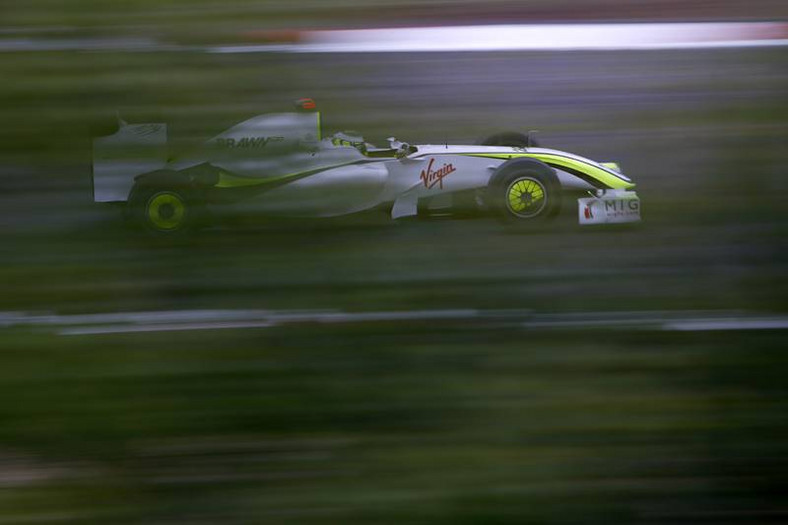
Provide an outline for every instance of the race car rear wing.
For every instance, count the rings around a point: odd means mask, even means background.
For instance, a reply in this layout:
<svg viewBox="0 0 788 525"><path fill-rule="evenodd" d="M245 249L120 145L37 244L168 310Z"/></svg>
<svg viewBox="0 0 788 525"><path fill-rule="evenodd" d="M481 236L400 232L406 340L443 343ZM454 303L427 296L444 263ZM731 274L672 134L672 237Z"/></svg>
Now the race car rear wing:
<svg viewBox="0 0 788 525"><path fill-rule="evenodd" d="M95 202L125 202L128 197L136 176L162 168L167 163L167 124L159 123L129 124L119 119L119 128L113 135L97 138L93 140L93 162L92 166L93 198Z"/></svg>

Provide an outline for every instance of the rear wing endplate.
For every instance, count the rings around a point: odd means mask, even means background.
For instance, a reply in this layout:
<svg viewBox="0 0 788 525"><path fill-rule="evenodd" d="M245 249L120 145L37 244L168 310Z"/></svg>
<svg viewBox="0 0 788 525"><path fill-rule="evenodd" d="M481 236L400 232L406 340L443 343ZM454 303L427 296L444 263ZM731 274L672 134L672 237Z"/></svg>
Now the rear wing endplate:
<svg viewBox="0 0 788 525"><path fill-rule="evenodd" d="M167 125L162 123L128 124L120 120L120 127L115 134L94 139L92 172L93 186L93 198L95 202L122 202L127 200L136 176L160 169L167 163Z"/></svg>

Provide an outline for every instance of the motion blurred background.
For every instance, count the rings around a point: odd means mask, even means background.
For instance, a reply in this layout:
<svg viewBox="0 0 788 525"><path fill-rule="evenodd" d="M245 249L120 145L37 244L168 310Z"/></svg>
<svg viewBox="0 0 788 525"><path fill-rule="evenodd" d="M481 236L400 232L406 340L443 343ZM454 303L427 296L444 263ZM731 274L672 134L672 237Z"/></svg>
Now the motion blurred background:
<svg viewBox="0 0 788 525"><path fill-rule="evenodd" d="M784 41L788 6L784 1L572 0L488 1L183 1L2 0L0 11L0 523L412 523L776 523L788 519L784 491L788 475L786 216L787 47L771 45L602 50L350 53L297 52L304 35L316 30L510 24L675 22L775 22L779 31L758 38ZM569 222L528 235L509 233L492 220L389 223L385 218L307 223L241 222L162 245L128 232L118 210L91 203L90 138L112 127L117 110L129 122L168 122L172 152L185 151L243 118L284 109L302 95L317 100L328 132L357 128L374 144L392 135L412 143L469 143L497 131L539 129L541 144L619 163L638 184L645 224L633 230L584 230ZM213 322L248 311L311 313L298 321L241 328L154 322L174 313ZM406 312L405 319L360 314ZM155 320L135 324L133 311ZM317 322L326 313L343 322Z"/></svg>

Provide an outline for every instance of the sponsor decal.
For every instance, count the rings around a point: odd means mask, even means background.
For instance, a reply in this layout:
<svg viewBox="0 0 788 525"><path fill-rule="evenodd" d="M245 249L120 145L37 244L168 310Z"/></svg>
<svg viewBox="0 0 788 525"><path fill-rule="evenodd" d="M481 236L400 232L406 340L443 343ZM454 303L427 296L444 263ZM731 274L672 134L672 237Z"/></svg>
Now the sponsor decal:
<svg viewBox="0 0 788 525"><path fill-rule="evenodd" d="M133 133L139 136L146 136L157 133L161 130L163 126L159 124L141 124L137 125L132 125L131 129Z"/></svg>
<svg viewBox="0 0 788 525"><path fill-rule="evenodd" d="M439 189L443 189L443 178L456 171L456 168L450 163L446 163L437 170L433 170L435 159L431 158L426 168L421 171L420 178L424 184L425 187L429 189L438 184Z"/></svg>
<svg viewBox="0 0 788 525"><path fill-rule="evenodd" d="M578 218L581 224L594 224L623 223L636 222L640 220L641 205L639 199L632 194L635 192L621 192L627 195L611 197L578 199L579 206L578 211Z"/></svg>
<svg viewBox="0 0 788 525"><path fill-rule="evenodd" d="M585 219L592 219L594 218L593 211L591 205L591 203L589 203L585 205L584 212Z"/></svg>
<svg viewBox="0 0 788 525"><path fill-rule="evenodd" d="M607 216L627 216L639 214L640 208L640 204L639 200L633 199L621 199L617 200L605 200L605 212Z"/></svg>
<svg viewBox="0 0 788 525"><path fill-rule="evenodd" d="M218 147L231 149L238 148L263 148L270 142L279 142L284 140L284 137L278 136L280 137L244 137L239 139L231 138L221 138L215 140Z"/></svg>

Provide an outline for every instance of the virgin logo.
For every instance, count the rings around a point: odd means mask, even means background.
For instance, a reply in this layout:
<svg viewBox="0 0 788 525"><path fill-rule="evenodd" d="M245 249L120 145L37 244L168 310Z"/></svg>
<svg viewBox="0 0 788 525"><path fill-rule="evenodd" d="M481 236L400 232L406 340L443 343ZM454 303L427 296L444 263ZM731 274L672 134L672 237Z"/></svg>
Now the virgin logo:
<svg viewBox="0 0 788 525"><path fill-rule="evenodd" d="M445 164L437 170L433 172L433 166L435 159L431 158L426 169L421 171L420 178L427 189L432 188L437 184L441 190L443 187L443 178L456 171L456 168L450 163Z"/></svg>

